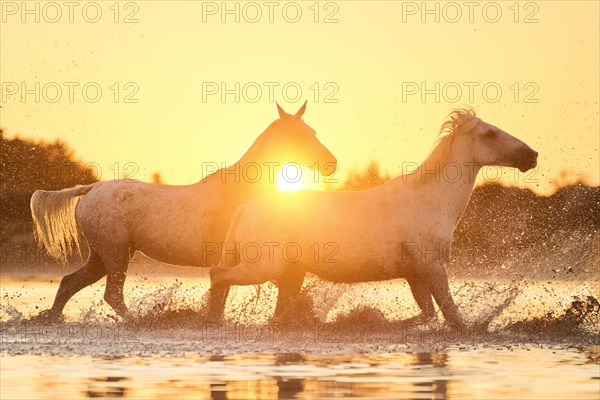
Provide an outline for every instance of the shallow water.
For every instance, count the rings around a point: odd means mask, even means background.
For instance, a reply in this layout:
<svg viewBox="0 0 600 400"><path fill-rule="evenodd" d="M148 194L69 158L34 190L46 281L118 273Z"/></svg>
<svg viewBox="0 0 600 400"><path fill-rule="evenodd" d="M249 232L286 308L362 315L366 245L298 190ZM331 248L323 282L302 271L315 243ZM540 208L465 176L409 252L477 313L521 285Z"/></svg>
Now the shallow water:
<svg viewBox="0 0 600 400"><path fill-rule="evenodd" d="M237 288L227 310L227 323L219 325L202 320L203 296L209 283L202 277L171 278L130 274L126 286L126 296L135 320L123 322L102 302L103 284L99 282L76 295L65 309L66 323L47 325L28 322L29 317L50 306L59 282L56 278L2 276L0 280L1 398L82 398L86 397L167 398L332 398L337 397L396 398L597 398L600 394L600 353L598 312L581 317L582 308L573 308L573 299L598 298L596 281L502 281L462 280L452 282L452 290L463 315L470 324L486 322L463 336L449 330L439 321L414 329L404 328L394 321L414 315L417 309L403 280L355 285L332 285L309 279L305 291L313 302L315 312L308 318L270 323L276 291L268 284L257 297L254 287Z"/></svg>
<svg viewBox="0 0 600 400"><path fill-rule="evenodd" d="M585 350L531 346L509 348L480 347L465 349L452 347L436 352L408 352L353 354L328 354L266 353L222 356L195 354L184 356L124 356L116 357L19 355L2 357L2 398L75 398L98 397L151 398L324 398L345 397L390 399L397 398L597 398L599 381L597 360L593 361L594 355Z"/></svg>

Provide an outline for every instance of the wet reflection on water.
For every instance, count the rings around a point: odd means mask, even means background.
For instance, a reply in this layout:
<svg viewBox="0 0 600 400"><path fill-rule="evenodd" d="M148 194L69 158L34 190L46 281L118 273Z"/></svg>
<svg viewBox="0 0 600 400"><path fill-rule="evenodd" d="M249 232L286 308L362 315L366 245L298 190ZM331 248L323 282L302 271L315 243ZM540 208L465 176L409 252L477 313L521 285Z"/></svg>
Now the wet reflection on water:
<svg viewBox="0 0 600 400"><path fill-rule="evenodd" d="M1 398L211 398L215 399L282 398L333 398L342 397L386 399L393 398L467 398L562 397L597 398L599 378L597 361L598 348L585 350L533 347L495 348L482 347L465 351L452 347L440 352L417 352L374 354L299 354L295 353L223 355L204 356L190 355L180 357L162 356L123 356L115 357L16 355L2 357Z"/></svg>
<svg viewBox="0 0 600 400"><path fill-rule="evenodd" d="M492 317L491 330L474 331L463 339L435 325L416 330L399 330L393 321L413 315L415 305L405 282L386 282L376 285L332 286L324 284L314 292L314 305L321 322L313 324L266 322L273 308L275 289L267 287L250 309L238 306L248 303L255 292L239 289L230 304L230 321L222 326L192 320L200 313L202 296L206 291L206 279L190 278L174 285L164 285L164 278L145 281L131 279L129 296L133 310L139 313L138 326L115 322L102 299L102 287L89 287L80 292L67 309L67 323L56 325L28 324L26 319L49 305L56 291L56 285L24 279L0 277L0 398L212 398L216 399L281 398L330 398L347 397L376 399L421 398L600 398L600 374L598 367L600 358L598 312L580 324L574 324L573 314L582 308L571 308L575 295L582 300L597 295L598 282L522 282L516 295L507 282L453 282L453 290L467 320L476 321ZM157 304L170 304L171 308L155 315L151 312ZM556 318L545 324L543 318L550 310ZM520 323L520 331L507 329L512 322ZM360 311L344 319L345 314L354 310ZM509 300L508 307L497 307Z"/></svg>
<svg viewBox="0 0 600 400"><path fill-rule="evenodd" d="M118 376L111 376L104 378L90 378L88 381L88 388L85 395L89 398L122 398L126 397L126 390L127 392L126 384L127 378Z"/></svg>

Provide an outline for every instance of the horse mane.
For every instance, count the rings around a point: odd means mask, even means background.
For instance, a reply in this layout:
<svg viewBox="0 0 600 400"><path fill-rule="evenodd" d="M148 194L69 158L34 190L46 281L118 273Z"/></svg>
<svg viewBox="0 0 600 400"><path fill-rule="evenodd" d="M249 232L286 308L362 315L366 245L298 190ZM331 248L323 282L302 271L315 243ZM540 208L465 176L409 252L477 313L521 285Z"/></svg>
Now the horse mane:
<svg viewBox="0 0 600 400"><path fill-rule="evenodd" d="M280 119L274 121L261 133L258 136L252 143L244 152L240 158L236 163L240 161L244 156L248 156L252 155L253 156L258 152L260 152L262 143L264 142L267 136L267 132L270 132L273 127L277 124ZM204 181L209 178L213 176L217 176L217 174L221 175L222 171L220 169L216 171L204 177L203 177L201 181Z"/></svg>
<svg viewBox="0 0 600 400"><path fill-rule="evenodd" d="M472 108L467 106L467 107L456 108L449 113L442 124L438 133L438 138L431 153L425 161L425 163L438 162L442 162L448 154L454 138L461 132L471 130L479 120L476 116L476 111Z"/></svg>

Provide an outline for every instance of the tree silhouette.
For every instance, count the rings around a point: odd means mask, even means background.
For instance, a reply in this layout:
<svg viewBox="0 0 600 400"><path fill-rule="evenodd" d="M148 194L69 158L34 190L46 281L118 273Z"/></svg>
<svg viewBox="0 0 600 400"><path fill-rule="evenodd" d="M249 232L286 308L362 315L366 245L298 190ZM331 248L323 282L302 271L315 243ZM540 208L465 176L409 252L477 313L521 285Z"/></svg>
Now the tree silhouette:
<svg viewBox="0 0 600 400"><path fill-rule="evenodd" d="M161 175L160 172L156 171L152 173L151 178L151 182L154 183L159 184L163 184L163 180Z"/></svg>
<svg viewBox="0 0 600 400"><path fill-rule="evenodd" d="M48 190L56 190L81 184L88 184L97 181L94 168L88 168L75 158L72 150L63 142L58 140L53 143L48 143L17 138L11 139L6 138L4 130L0 128L0 201L1 205L0 224L0 243L8 242L16 233L31 232L31 221L29 207L29 200L34 191L39 189Z"/></svg>
<svg viewBox="0 0 600 400"><path fill-rule="evenodd" d="M379 186L387 181L392 177L387 173L381 173L379 165L377 161L371 161L363 171L352 171L343 183L337 190L344 191L351 191L364 190Z"/></svg>

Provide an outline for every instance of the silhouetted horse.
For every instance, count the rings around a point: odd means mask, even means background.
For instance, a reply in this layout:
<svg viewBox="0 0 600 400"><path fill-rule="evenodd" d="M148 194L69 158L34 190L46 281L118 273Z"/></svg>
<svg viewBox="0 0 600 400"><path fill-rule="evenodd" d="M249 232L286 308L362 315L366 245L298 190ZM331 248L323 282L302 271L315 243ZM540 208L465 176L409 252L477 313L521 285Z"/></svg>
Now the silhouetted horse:
<svg viewBox="0 0 600 400"><path fill-rule="evenodd" d="M234 215L227 234L222 263L210 270L212 283L210 303L216 317L222 309L221 295L229 285L259 284L271 280L277 280L279 291L276 315L280 313L286 300L300 291L305 273L310 272L332 282L359 282L406 278L422 314L409 320L412 324L427 321L434 316L433 296L448 322L463 329L464 325L449 289L446 266L455 227L468 203L479 168L488 165L517 167L523 172L536 166L538 153L524 143L498 128L479 119L471 109L458 109L451 113L440 129L441 138L432 153L415 173L397 177L374 189L355 192L323 192L309 191L289 193L279 192L256 199L241 206ZM241 249L237 257L232 256L231 249ZM255 246L262 246L262 252L252 251Z"/></svg>
<svg viewBox="0 0 600 400"><path fill-rule="evenodd" d="M194 184L185 186L174 186L126 181L108 181L57 191L36 191L31 198L31 207L37 240L57 259L65 260L72 251L79 248L81 236L85 237L90 249L88 260L80 269L62 279L52 308L43 312L42 317L56 318L61 315L66 302L80 290L107 275L104 299L120 315L125 317L127 310L124 302L123 289L129 261L136 250L156 260L170 264L207 267L218 264L220 250L232 213L244 202L277 189L272 166L293 162L318 169L327 176L336 170L337 161L330 151L320 143L314 130L302 120L306 104L294 115L287 114L277 105L279 116L255 141L237 163L216 172Z"/></svg>

